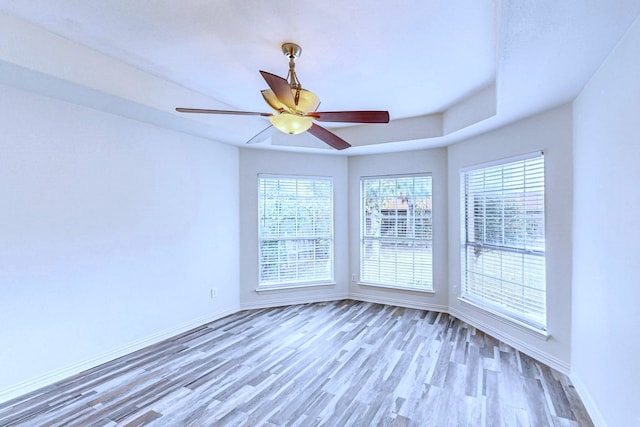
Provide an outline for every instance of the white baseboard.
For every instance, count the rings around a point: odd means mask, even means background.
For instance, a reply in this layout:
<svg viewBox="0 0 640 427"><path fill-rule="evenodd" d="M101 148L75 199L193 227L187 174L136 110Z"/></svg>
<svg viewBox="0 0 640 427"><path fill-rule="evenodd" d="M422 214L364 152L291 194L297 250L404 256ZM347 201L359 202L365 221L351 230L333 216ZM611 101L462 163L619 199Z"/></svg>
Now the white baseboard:
<svg viewBox="0 0 640 427"><path fill-rule="evenodd" d="M338 301L348 299L350 298L347 294L337 294L333 295L328 295L325 297L319 297L299 296L280 298L282 297L271 298L267 301L257 301L241 303L240 306L240 310L257 309L267 308L291 305L333 301Z"/></svg>
<svg viewBox="0 0 640 427"><path fill-rule="evenodd" d="M569 377L585 407L593 423L597 427L607 427L607 423L605 421L593 398L579 376L572 373Z"/></svg>
<svg viewBox="0 0 640 427"><path fill-rule="evenodd" d="M14 398L21 396L82 372L162 341L226 316L238 312L234 309L221 311L205 315L175 327L167 329L146 337L87 359L62 368L0 390L0 403L6 402Z"/></svg>
<svg viewBox="0 0 640 427"><path fill-rule="evenodd" d="M484 332L522 352L547 365L566 375L570 373L570 365L566 362L548 354L525 342L503 333L500 329L495 326L470 317L463 312L453 309L449 307L448 312L452 315L470 325Z"/></svg>
<svg viewBox="0 0 640 427"><path fill-rule="evenodd" d="M367 294L363 294L356 292L349 293L349 298L354 300L375 303L398 306L402 307L427 310L441 312L448 312L448 305L432 304L421 302L416 302L415 300L402 298L397 296L393 297L381 296L374 296Z"/></svg>

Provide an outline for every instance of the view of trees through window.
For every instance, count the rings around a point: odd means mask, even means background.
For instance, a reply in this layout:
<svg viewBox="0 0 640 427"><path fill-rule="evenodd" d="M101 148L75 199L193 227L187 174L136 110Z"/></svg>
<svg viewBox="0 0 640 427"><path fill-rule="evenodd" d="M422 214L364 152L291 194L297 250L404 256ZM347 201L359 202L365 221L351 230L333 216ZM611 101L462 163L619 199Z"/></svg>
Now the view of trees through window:
<svg viewBox="0 0 640 427"><path fill-rule="evenodd" d="M361 178L361 263L360 282L390 286L409 287L429 290L433 289L432 266L432 179L430 174L378 177Z"/></svg>
<svg viewBox="0 0 640 427"><path fill-rule="evenodd" d="M333 280L333 193L331 178L270 176L260 175L259 183L259 285L289 284L315 282L328 282Z"/></svg>
<svg viewBox="0 0 640 427"><path fill-rule="evenodd" d="M462 174L464 242L463 253L463 281L462 296L472 301L487 305L510 316L542 329L546 328L544 201L544 163L542 155L535 157L468 171Z"/></svg>

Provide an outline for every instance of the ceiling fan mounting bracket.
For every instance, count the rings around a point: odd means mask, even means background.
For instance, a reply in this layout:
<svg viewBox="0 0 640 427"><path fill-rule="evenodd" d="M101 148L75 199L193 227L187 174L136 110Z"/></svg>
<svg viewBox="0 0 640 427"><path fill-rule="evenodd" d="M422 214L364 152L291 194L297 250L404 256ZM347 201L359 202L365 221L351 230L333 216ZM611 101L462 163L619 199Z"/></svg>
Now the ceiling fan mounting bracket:
<svg viewBox="0 0 640 427"><path fill-rule="evenodd" d="M282 44L282 50L284 55L291 59L296 59L301 56L301 54L302 50L300 46L294 43L288 42Z"/></svg>

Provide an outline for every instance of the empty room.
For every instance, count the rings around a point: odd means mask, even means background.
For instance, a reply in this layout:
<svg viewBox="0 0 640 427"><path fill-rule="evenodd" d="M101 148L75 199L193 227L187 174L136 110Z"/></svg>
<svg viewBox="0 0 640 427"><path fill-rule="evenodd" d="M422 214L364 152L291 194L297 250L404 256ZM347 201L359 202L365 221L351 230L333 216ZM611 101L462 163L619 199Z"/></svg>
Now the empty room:
<svg viewBox="0 0 640 427"><path fill-rule="evenodd" d="M309 1L150 1L0 0L0 426L610 426L640 426L640 314L636 267L640 259L640 0Z"/></svg>

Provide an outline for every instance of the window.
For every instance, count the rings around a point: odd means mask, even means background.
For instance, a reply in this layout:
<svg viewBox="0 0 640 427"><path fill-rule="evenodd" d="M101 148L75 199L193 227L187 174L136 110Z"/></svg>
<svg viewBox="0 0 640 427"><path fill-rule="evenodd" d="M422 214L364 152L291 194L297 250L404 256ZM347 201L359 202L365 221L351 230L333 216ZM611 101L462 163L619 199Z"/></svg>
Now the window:
<svg viewBox="0 0 640 427"><path fill-rule="evenodd" d="M309 283L329 283L333 281L333 184L331 178L259 175L259 286L295 285Z"/></svg>
<svg viewBox="0 0 640 427"><path fill-rule="evenodd" d="M532 156L509 160L503 163L469 169L461 173L462 273L462 298L483 307L542 330L546 329L544 174L544 157L540 152Z"/></svg>
<svg viewBox="0 0 640 427"><path fill-rule="evenodd" d="M367 284L433 291L432 266L432 178L430 174L376 177L362 177L361 182L361 243L360 282Z"/></svg>

